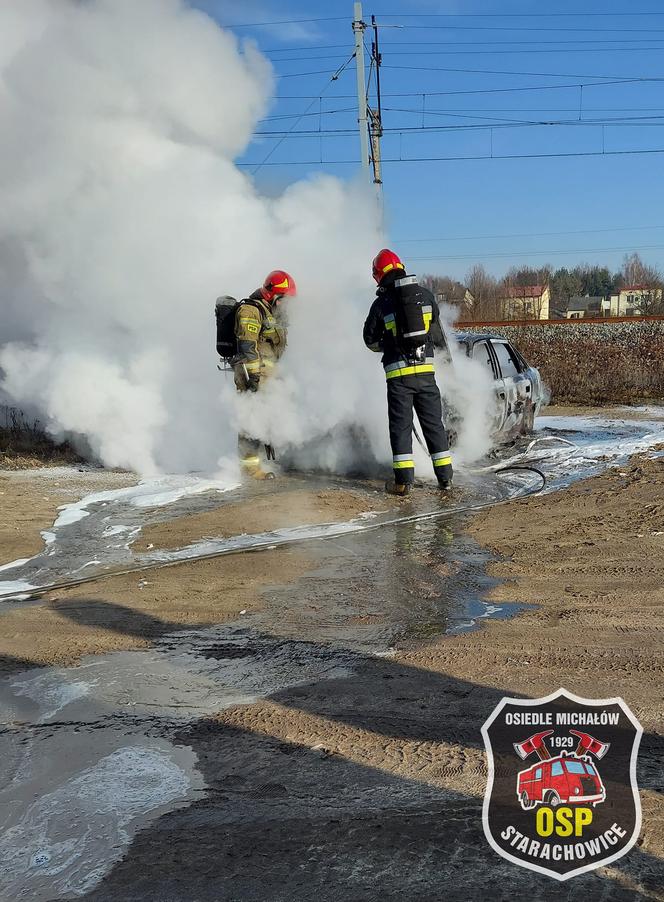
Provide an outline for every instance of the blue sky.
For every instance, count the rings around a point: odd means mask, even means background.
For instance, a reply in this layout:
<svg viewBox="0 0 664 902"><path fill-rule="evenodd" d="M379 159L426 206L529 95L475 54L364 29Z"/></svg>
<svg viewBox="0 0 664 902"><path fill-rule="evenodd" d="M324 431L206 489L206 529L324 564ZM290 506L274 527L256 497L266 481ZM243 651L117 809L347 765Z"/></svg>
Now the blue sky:
<svg viewBox="0 0 664 902"><path fill-rule="evenodd" d="M417 273L436 272L461 278L476 261L498 275L514 264L569 266L581 262L602 263L618 269L626 252L637 249L648 262L664 268L664 153L607 153L664 149L664 8L660 0L588 0L544 5L536 2L458 2L363 0L363 19L369 22L373 13L381 25L384 180L386 222L391 243ZM272 193L319 170L352 180L359 172L355 70L352 62L334 82L330 77L353 53L352 0L244 0L196 0L195 4L241 36L253 38L272 61L278 76L274 104L253 142L240 162L251 172L270 155L254 176L261 190ZM475 158L422 161L432 157ZM313 130L341 133L311 136Z"/></svg>

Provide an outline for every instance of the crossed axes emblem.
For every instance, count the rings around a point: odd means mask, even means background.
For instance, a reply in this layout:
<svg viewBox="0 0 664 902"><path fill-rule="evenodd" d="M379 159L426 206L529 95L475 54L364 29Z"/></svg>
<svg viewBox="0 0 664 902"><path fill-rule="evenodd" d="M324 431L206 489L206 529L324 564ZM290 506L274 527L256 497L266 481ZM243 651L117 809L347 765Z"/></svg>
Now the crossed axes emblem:
<svg viewBox="0 0 664 902"><path fill-rule="evenodd" d="M533 752L537 753L540 760L550 759L551 755L545 743L545 739L554 733L554 729L537 733L520 743L514 743L514 749L519 757L524 760ZM599 741L589 734L572 729L568 731L579 739L575 754L578 758L587 753L593 754L597 759L601 759L608 751L610 744Z"/></svg>

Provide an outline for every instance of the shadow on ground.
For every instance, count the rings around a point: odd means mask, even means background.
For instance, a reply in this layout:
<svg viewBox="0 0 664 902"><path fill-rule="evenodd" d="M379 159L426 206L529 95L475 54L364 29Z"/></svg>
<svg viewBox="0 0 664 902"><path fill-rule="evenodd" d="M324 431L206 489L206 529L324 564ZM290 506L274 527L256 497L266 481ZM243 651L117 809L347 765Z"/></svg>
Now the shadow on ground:
<svg viewBox="0 0 664 902"><path fill-rule="evenodd" d="M192 747L209 790L205 799L162 816L138 834L122 860L86 898L92 902L215 900L448 900L528 898L554 900L642 900L656 898L664 883L664 862L636 848L609 871L585 874L563 885L505 862L488 847L481 827L481 800L486 776L480 726L506 692L385 659L348 652L351 670L349 678L322 678L271 693L264 701L193 722L176 733L175 742ZM58 605L60 612L81 622L100 623L125 633L148 631L157 640L183 628L105 601ZM208 659L226 658L234 641L244 657L254 655L257 668L284 644L284 638L249 630L203 650ZM641 757L641 788L661 793L662 736L644 735ZM338 658L337 646L290 640L293 667L301 660Z"/></svg>

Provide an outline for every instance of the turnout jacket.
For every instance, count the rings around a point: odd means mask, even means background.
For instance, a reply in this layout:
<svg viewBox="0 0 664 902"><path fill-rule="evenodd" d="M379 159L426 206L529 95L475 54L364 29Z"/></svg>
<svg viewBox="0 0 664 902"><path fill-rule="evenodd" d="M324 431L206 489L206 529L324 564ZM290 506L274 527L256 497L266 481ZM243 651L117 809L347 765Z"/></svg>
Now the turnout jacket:
<svg viewBox="0 0 664 902"><path fill-rule="evenodd" d="M399 287L395 284L402 279L410 278L403 271L393 271L384 276L377 290L377 296L371 307L364 326L363 336L366 346L371 350L382 354L382 363L388 379L400 376L434 373L434 347L446 347L441 325L438 306L432 293L420 286L420 290L424 296L424 305L423 310L425 317L429 316L429 329L422 346L415 351L405 351L400 347L396 327L395 310L398 299Z"/></svg>
<svg viewBox="0 0 664 902"><path fill-rule="evenodd" d="M287 331L284 324L263 299L259 289L238 306L235 317L235 333L237 341L238 353L233 362L236 386L242 390L249 387L248 380L257 381L269 374L277 361L282 355L287 345Z"/></svg>

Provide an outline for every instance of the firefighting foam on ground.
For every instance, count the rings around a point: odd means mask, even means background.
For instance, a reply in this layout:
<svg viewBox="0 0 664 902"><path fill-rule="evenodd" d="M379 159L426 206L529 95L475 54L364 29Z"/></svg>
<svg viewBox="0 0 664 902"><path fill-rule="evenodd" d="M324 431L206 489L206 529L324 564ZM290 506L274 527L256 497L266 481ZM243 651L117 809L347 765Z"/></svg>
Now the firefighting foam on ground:
<svg viewBox="0 0 664 902"><path fill-rule="evenodd" d="M394 224L364 179L318 173L258 190L257 167L235 165L277 100L281 75L255 43L185 0L0 0L0 400L7 410L0 460L0 900L316 900L528 898L566 902L657 898L664 880L660 694L656 684L663 584L664 407L649 395L641 406L547 408L548 390L535 361L498 329L457 322L459 310L425 287L419 265L391 240ZM480 728L502 697L543 697L562 684L589 698L623 693L644 724L640 785L647 833L627 858L560 887L493 854L482 833L482 800L489 772ZM617 790L604 731L616 725L608 713L525 713L508 722L525 729L507 748L515 763L532 754L526 775L543 788L536 799L510 782L507 843L541 860L609 853L619 833L557 846L526 840L520 815L553 817L554 769L585 753L602 758L601 776L612 804ZM551 725L575 726L570 753L551 758ZM228 353L220 346L221 309L230 327ZM571 776L556 801L575 805ZM13 446L23 431L35 447Z"/></svg>

